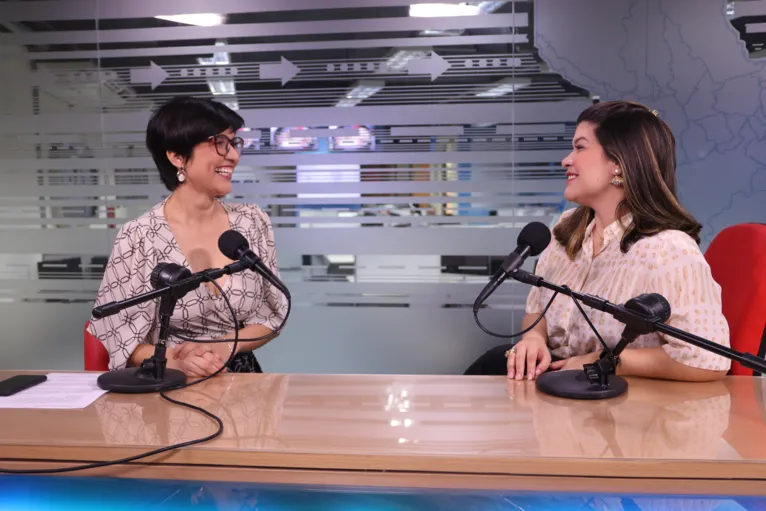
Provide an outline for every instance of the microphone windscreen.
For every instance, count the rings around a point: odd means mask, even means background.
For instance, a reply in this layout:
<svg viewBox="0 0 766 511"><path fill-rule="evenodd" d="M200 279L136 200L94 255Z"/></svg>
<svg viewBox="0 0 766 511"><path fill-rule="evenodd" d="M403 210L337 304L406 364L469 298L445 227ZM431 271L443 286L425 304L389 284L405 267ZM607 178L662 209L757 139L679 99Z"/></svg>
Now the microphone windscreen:
<svg viewBox="0 0 766 511"><path fill-rule="evenodd" d="M537 256L547 247L551 240L551 232L547 226L540 222L531 222L522 229L517 239L517 244L530 246L530 256Z"/></svg>
<svg viewBox="0 0 766 511"><path fill-rule="evenodd" d="M637 312L643 316L650 318L655 322L667 322L671 315L671 307L668 301L663 295L656 293L646 293L633 298L625 303L625 307L630 310Z"/></svg>
<svg viewBox="0 0 766 511"><path fill-rule="evenodd" d="M249 243L243 235L237 231L233 230L227 230L219 238L218 243L218 247L222 254L228 258L235 261L240 259L241 253L249 248Z"/></svg>
<svg viewBox="0 0 766 511"><path fill-rule="evenodd" d="M180 281L191 276L191 271L187 268L174 263L160 262L154 268L150 276L150 283L154 289L159 289Z"/></svg>

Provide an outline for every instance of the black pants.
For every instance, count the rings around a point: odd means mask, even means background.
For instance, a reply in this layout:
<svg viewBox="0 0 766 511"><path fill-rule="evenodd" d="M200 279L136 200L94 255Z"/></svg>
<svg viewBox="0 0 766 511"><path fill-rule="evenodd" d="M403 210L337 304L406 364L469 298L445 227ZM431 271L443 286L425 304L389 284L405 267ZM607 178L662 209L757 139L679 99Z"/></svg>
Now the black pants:
<svg viewBox="0 0 766 511"><path fill-rule="evenodd" d="M252 352L245 352L237 353L228 367L229 372L242 373L264 373L254 353ZM239 328L240 330L246 327L245 322L239 322Z"/></svg>
<svg viewBox="0 0 766 511"><path fill-rule="evenodd" d="M254 354L251 352L237 353L228 367L229 372L244 373L263 373L262 369Z"/></svg>
<svg viewBox="0 0 766 511"><path fill-rule="evenodd" d="M503 344L492 348L484 353L469 366L463 374L466 375L507 375L507 360L505 356L505 352L516 344L515 343ZM552 354L552 362L561 359Z"/></svg>

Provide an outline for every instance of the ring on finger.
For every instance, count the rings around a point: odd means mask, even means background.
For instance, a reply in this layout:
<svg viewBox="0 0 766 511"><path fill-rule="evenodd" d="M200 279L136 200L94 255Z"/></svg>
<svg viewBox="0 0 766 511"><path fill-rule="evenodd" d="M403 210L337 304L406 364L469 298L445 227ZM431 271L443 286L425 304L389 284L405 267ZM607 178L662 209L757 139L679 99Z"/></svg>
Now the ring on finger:
<svg viewBox="0 0 766 511"><path fill-rule="evenodd" d="M515 355L516 349L516 347L514 346L505 352L505 358L507 358L511 355Z"/></svg>

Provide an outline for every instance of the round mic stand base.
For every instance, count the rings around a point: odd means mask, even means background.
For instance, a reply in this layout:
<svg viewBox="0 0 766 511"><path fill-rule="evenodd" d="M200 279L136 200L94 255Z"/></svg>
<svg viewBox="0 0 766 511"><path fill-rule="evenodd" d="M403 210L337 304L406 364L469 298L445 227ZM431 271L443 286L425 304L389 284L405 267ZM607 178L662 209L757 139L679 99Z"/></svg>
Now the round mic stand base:
<svg viewBox="0 0 766 511"><path fill-rule="evenodd" d="M614 374L605 374L606 380L604 385L592 382L584 370L564 370L562 371L553 371L544 373L537 378L536 383L537 389L544 393L558 397L572 399L593 400L608 399L620 396L627 391L628 385L626 380Z"/></svg>
<svg viewBox="0 0 766 511"><path fill-rule="evenodd" d="M161 339L155 346L155 350L153 356L144 360L140 367L122 369L105 373L99 376L97 383L101 389L117 393L129 394L150 393L173 389L186 383L186 374L179 370L167 368L166 349L165 341ZM169 321L169 316L164 315L164 325Z"/></svg>
<svg viewBox="0 0 766 511"><path fill-rule="evenodd" d="M141 367L136 367L107 372L101 375L97 380L98 385L101 389L117 393L131 394L144 393L152 393L171 389L177 387L186 383L186 374L179 370L173 369L164 369L164 375L160 378L156 378L152 371L148 371Z"/></svg>

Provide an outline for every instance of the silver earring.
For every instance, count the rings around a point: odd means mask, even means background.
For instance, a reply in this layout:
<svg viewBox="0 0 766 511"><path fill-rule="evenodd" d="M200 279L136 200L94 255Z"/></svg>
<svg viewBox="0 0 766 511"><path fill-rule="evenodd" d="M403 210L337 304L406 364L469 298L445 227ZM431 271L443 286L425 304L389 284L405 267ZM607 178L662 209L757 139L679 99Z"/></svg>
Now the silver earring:
<svg viewBox="0 0 766 511"><path fill-rule="evenodd" d="M624 180L621 178L619 176L621 172L619 168L615 168L614 171L614 176L611 180L610 183L615 186L621 186L624 184Z"/></svg>
<svg viewBox="0 0 766 511"><path fill-rule="evenodd" d="M184 182L186 178L185 173L184 174L185 170L183 166L181 167L179 167L177 173L177 178L179 182Z"/></svg>

